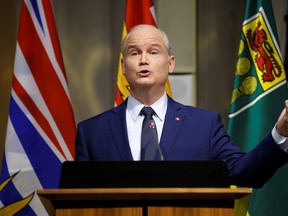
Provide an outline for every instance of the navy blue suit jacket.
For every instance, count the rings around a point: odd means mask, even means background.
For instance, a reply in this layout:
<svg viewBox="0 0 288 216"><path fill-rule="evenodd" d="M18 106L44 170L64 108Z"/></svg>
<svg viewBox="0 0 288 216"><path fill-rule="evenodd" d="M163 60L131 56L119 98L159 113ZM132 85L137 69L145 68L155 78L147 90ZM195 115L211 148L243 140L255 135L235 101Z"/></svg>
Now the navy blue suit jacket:
<svg viewBox="0 0 288 216"><path fill-rule="evenodd" d="M226 133L222 124L220 116L218 113L180 104L172 99L168 97L168 106L161 138L160 143L161 149L165 160L222 160L226 161L229 172L230 183L241 186L255 187L261 187L274 173L278 168L286 163L288 158L288 154L279 148L272 138L271 133L254 149L248 153L243 152L239 147L238 148ZM76 160L133 160L129 145L126 122L126 100L123 104L101 114L79 123L77 128L76 145Z"/></svg>

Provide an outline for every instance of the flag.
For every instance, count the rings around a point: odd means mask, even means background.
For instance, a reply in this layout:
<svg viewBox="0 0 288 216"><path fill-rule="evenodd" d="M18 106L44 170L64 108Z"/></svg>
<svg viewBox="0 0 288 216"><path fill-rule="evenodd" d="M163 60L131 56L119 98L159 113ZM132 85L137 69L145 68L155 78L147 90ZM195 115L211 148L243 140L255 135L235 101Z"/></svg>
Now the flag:
<svg viewBox="0 0 288 216"><path fill-rule="evenodd" d="M0 215L48 215L39 198L36 192L37 189L49 188L57 188L59 185L59 180L62 162L66 160L74 160L74 141L76 134L76 129L73 112L71 106L64 66L50 0L22 0L16 48L8 122L1 176L0 179Z"/></svg>
<svg viewBox="0 0 288 216"><path fill-rule="evenodd" d="M126 0L125 18L122 35L122 41L129 31L135 26L141 24L147 24L157 26L156 16L154 7L153 0ZM121 63L122 54L120 53L118 72L117 78L117 82L115 98L115 106L121 104L127 97L129 95L130 89L129 85L125 77L122 72ZM165 89L169 96L172 97L172 95L170 87L169 80L166 82Z"/></svg>
<svg viewBox="0 0 288 216"><path fill-rule="evenodd" d="M272 5L270 0L247 0L244 20L241 33L235 77L229 114L228 127L228 132L237 145L239 145L243 150L248 151L255 147L267 134L271 132L284 106L284 102L288 95L286 77L281 56ZM287 181L288 177L288 165L285 165L277 171L275 175L260 189L254 189L249 203L248 212L251 216L280 215L287 215L288 207L285 203L288 193Z"/></svg>

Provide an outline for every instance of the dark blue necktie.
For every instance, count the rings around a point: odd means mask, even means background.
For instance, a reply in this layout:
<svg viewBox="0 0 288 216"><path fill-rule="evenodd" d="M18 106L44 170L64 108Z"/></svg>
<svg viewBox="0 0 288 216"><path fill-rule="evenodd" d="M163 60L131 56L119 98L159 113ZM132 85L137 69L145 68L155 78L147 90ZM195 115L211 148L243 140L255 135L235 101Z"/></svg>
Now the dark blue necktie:
<svg viewBox="0 0 288 216"><path fill-rule="evenodd" d="M158 139L156 126L155 122L152 117L155 113L153 109L150 107L143 107L140 114L145 116L142 126L141 143L141 160L155 160L156 158L158 146Z"/></svg>

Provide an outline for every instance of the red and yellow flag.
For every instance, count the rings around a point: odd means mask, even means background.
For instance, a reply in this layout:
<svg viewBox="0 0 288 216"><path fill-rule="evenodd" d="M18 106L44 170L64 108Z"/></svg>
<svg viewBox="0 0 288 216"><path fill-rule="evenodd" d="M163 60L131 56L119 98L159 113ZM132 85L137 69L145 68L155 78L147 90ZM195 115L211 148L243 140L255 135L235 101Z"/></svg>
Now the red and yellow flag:
<svg viewBox="0 0 288 216"><path fill-rule="evenodd" d="M126 4L125 19L123 27L122 40L133 27L140 24L148 24L152 25L157 26L157 24L153 0L126 0ZM121 63L122 54L120 52L119 65L117 79L117 83L115 99L115 106L119 105L120 104L126 99L129 94L130 88L128 83L125 77L122 72ZM170 85L168 80L165 87L165 89L167 93L171 98L172 94L170 89Z"/></svg>

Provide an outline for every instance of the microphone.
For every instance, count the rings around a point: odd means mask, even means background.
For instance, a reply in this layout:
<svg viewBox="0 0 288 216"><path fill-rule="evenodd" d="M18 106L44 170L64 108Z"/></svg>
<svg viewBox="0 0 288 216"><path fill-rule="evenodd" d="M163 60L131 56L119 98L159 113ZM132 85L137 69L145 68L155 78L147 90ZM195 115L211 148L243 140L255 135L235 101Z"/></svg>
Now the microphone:
<svg viewBox="0 0 288 216"><path fill-rule="evenodd" d="M149 127L150 127L152 131L157 144L157 148L160 155L160 160L163 161L164 159L160 145L158 141L158 137L157 133L156 124L154 120L155 119L151 119L149 122Z"/></svg>

